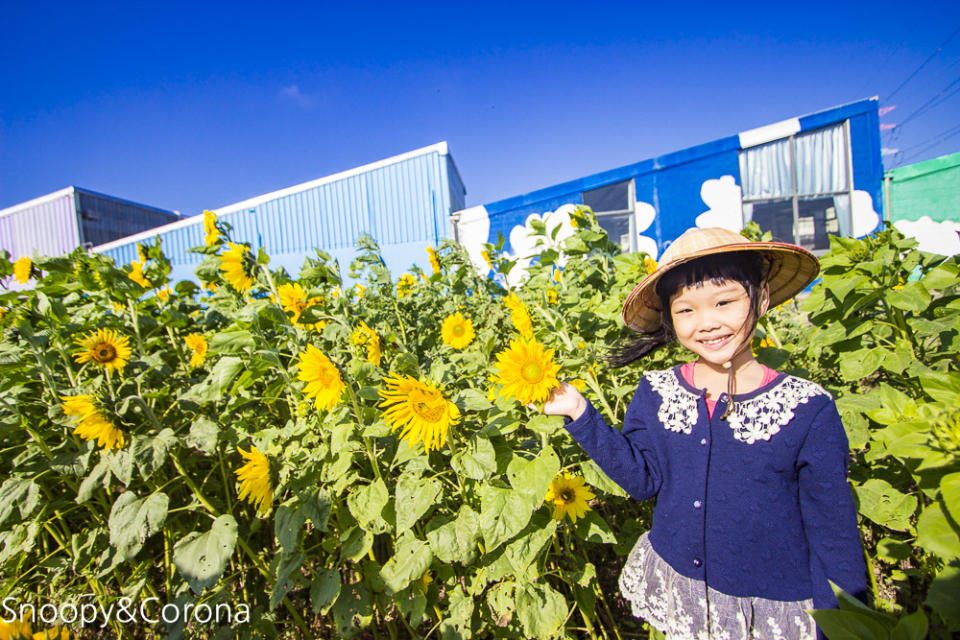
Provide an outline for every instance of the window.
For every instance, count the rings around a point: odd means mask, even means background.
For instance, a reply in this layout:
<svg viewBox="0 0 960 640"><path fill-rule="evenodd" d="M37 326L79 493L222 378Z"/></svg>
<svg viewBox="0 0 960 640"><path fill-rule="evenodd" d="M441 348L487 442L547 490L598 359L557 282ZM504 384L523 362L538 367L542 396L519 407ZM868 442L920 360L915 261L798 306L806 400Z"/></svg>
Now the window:
<svg viewBox="0 0 960 640"><path fill-rule="evenodd" d="M608 185L595 189L583 192L582 196L583 204L590 207L596 214L600 225L606 230L611 241L619 244L624 251L636 251L634 207L635 199L633 179Z"/></svg>
<svg viewBox="0 0 960 640"><path fill-rule="evenodd" d="M829 234L850 234L850 206L852 186L848 122L833 126L809 132L740 151L740 165L743 194L744 222L754 221L765 231L770 231L775 240L794 243L821 254L829 249Z"/></svg>

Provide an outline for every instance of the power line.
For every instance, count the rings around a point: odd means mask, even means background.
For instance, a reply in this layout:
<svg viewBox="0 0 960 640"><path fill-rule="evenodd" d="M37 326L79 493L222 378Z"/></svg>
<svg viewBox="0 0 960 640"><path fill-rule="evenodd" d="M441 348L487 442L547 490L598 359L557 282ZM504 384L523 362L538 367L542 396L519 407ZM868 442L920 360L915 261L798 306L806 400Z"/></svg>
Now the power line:
<svg viewBox="0 0 960 640"><path fill-rule="evenodd" d="M926 111L938 105L956 94L960 89L955 90L941 100L937 100L945 93L960 83L960 77L958 77L908 116L897 126L902 127L915 118L922 114Z"/></svg>
<svg viewBox="0 0 960 640"><path fill-rule="evenodd" d="M945 46L958 34L960 34L960 27L958 27L940 46L936 48L934 52L922 63L892 92L888 95L884 102L889 102L892 97L897 93L910 81L930 62L938 55L943 48Z"/></svg>
<svg viewBox="0 0 960 640"><path fill-rule="evenodd" d="M901 153L923 146L923 148L903 158L898 165L899 166L923 154L949 139L954 137L960 134L960 125L951 129L920 144L901 151Z"/></svg>

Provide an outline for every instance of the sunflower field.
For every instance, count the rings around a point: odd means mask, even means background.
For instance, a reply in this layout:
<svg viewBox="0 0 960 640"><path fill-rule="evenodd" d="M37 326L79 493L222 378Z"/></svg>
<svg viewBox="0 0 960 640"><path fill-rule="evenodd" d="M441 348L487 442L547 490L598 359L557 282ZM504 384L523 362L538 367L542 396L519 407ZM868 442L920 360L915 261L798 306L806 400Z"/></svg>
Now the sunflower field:
<svg viewBox="0 0 960 640"><path fill-rule="evenodd" d="M141 246L138 260L126 266L80 249L66 256L0 261L0 273L31 286L0 295L0 638L70 638L645 638L649 633L617 595L618 572L638 536L649 527L652 505L631 500L590 461L557 419L535 410L562 379L579 387L612 424L619 424L643 369L664 368L688 357L674 346L637 365L612 371L601 356L624 336L619 305L636 282L657 265L643 254L621 254L585 208L573 216L577 233L561 242L540 228L541 252L523 284L508 291L498 283L517 265L488 246L489 274L479 274L461 247L450 242L428 250L431 269L391 276L373 239L363 237L347 275L320 250L295 274L269 269L269 257L231 239L230 228L207 211L196 281L169 282L170 265L159 244ZM890 229L863 240L838 240L824 260L824 278L802 305L785 304L763 319L754 345L761 361L821 382L837 397L854 452L851 473L873 578L874 608L851 603L817 621L839 634L857 625L888 634L850 637L946 637L960 626L960 413L958 260L924 254ZM46 603L57 609L58 620L24 619Z"/></svg>

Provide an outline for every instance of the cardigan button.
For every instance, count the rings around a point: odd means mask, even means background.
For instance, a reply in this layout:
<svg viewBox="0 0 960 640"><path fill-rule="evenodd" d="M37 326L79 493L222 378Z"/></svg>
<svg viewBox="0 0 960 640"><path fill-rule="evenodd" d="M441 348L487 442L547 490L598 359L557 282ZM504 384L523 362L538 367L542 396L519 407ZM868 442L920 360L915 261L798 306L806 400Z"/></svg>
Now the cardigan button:
<svg viewBox="0 0 960 640"><path fill-rule="evenodd" d="M701 567L703 563L701 559L698 558L694 558L693 563L694 567Z"/></svg>
<svg viewBox="0 0 960 640"><path fill-rule="evenodd" d="M702 505L702 502L699 500L695 500L693 503L694 508L699 509L701 509Z"/></svg>
<svg viewBox="0 0 960 640"><path fill-rule="evenodd" d="M707 444L707 440L706 438L702 438L700 441L700 443L702 446L706 446Z"/></svg>

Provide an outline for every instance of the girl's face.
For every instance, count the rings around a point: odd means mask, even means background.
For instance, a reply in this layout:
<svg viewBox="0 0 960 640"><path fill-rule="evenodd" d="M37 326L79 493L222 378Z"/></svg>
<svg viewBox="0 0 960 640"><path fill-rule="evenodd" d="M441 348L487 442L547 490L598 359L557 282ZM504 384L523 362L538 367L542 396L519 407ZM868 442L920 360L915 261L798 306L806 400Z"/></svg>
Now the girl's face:
<svg viewBox="0 0 960 640"><path fill-rule="evenodd" d="M743 285L735 281L727 281L719 285L706 281L699 285L687 286L680 289L670 300L670 312L676 336L681 344L707 362L719 365L732 360L739 346L747 339L752 339L752 335L746 335L750 310L750 298ZM761 314L766 311L768 300L767 289L764 285L761 295Z"/></svg>

